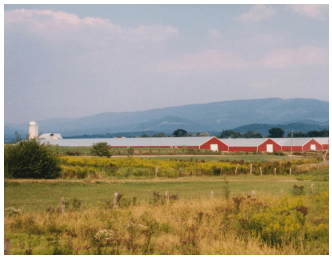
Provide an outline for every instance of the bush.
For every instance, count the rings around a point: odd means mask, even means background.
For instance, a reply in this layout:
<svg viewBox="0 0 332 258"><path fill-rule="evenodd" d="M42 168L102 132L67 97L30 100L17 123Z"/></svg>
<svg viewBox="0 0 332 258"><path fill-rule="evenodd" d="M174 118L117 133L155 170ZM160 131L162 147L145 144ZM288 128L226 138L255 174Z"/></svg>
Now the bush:
<svg viewBox="0 0 332 258"><path fill-rule="evenodd" d="M109 158L112 156L112 153L109 146L108 146L106 142L98 142L100 143L93 144L93 146L91 150L91 154L95 156L101 156L99 157L105 156Z"/></svg>
<svg viewBox="0 0 332 258"><path fill-rule="evenodd" d="M45 145L35 140L22 141L5 149L4 162L4 166L5 178L41 178L50 179L59 177L61 171L59 154L53 151Z"/></svg>
<svg viewBox="0 0 332 258"><path fill-rule="evenodd" d="M77 150L73 150L65 152L66 155L69 156L79 156L82 154Z"/></svg>

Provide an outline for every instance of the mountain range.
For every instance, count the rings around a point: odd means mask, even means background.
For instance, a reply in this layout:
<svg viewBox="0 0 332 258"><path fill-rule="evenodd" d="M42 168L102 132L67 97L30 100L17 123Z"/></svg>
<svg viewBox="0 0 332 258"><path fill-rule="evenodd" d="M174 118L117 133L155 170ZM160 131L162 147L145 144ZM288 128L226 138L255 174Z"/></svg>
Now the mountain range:
<svg viewBox="0 0 332 258"><path fill-rule="evenodd" d="M238 100L218 102L203 104L196 104L132 112L111 112L105 113L73 119L67 118L57 118L38 121L39 132L48 133L60 133L64 136L102 134L124 132L122 133L152 131L170 133L177 129L184 129L190 132L219 132L230 129L236 129L241 132L245 132L251 130L267 135L266 131L275 125L281 126L288 125L286 130L300 130L304 131L327 129L329 122L329 102L313 99L292 99L268 98L266 99ZM15 130L23 136L28 134L28 120L26 123L16 124L5 123L5 137L9 136L13 137Z"/></svg>

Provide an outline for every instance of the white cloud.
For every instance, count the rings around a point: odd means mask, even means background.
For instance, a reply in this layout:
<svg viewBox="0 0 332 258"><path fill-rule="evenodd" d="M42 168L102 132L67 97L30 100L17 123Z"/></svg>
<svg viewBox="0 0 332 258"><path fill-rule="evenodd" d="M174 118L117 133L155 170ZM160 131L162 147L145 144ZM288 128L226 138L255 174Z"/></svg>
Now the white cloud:
<svg viewBox="0 0 332 258"><path fill-rule="evenodd" d="M208 29L207 36L208 38L213 40L218 39L222 38L221 37L221 35L219 31L215 29L210 29L209 31Z"/></svg>
<svg viewBox="0 0 332 258"><path fill-rule="evenodd" d="M49 10L29 10L19 9L21 10L8 11L4 13L5 31L11 31L9 30L20 31L26 33L38 34L48 39L59 39L65 32L67 37L75 38L75 41L80 41L84 40L85 43L90 41L96 43L96 40L108 41L110 40L123 41L127 43L135 43L146 42L157 43L165 41L179 35L179 30L171 26L153 25L145 26L141 25L135 28L122 27L112 23L106 19L87 17L81 20L77 15L64 12L56 12Z"/></svg>
<svg viewBox="0 0 332 258"><path fill-rule="evenodd" d="M209 50L196 54L188 54L179 58L178 60L165 62L159 65L158 70L162 72L169 72L177 74L184 72L212 72L231 69L241 69L248 65L245 61L238 57L234 52L230 51L213 50Z"/></svg>
<svg viewBox="0 0 332 258"><path fill-rule="evenodd" d="M328 14L329 6L325 4L317 4L319 5L313 4L300 4L296 5L288 5L288 9L289 9L294 12L297 13L301 14L305 16L319 20L323 20L323 21L327 20Z"/></svg>
<svg viewBox="0 0 332 258"><path fill-rule="evenodd" d="M268 68L284 68L297 66L310 65L317 64L328 63L328 50L324 48L320 48L311 46L302 47L297 50L283 49L274 50L261 59L260 62L262 65Z"/></svg>
<svg viewBox="0 0 332 258"><path fill-rule="evenodd" d="M254 5L254 6L250 8L250 11L239 16L233 18L233 21L238 22L259 22L267 20L272 19L276 13L276 11L272 6L264 5Z"/></svg>

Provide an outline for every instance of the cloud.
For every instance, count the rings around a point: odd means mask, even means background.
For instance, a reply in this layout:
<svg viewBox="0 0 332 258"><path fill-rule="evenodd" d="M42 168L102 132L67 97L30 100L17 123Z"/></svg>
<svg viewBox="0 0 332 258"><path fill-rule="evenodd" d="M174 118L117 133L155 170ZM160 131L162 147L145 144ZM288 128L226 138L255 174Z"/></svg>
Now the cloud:
<svg viewBox="0 0 332 258"><path fill-rule="evenodd" d="M296 5L288 5L287 8L288 9L296 13L301 14L308 17L315 19L324 21L327 20L329 7L327 4L317 4L319 5L311 4L298 4Z"/></svg>
<svg viewBox="0 0 332 258"><path fill-rule="evenodd" d="M161 72L169 72L177 74L184 72L213 72L222 70L235 69L241 69L248 65L245 61L238 57L235 53L231 51L212 50L208 50L203 52L195 54L188 54L181 57L177 60L173 61L164 62L159 65L158 70Z"/></svg>
<svg viewBox="0 0 332 258"><path fill-rule="evenodd" d="M250 8L250 11L239 16L233 18L233 21L238 22L259 22L267 20L272 19L276 13L276 11L272 6L264 5L254 5L254 6Z"/></svg>
<svg viewBox="0 0 332 258"><path fill-rule="evenodd" d="M311 46L302 47L297 50L283 49L274 50L261 59L260 62L262 65L268 68L284 68L298 66L318 64L328 63L328 50L324 48L320 48Z"/></svg>
<svg viewBox="0 0 332 258"><path fill-rule="evenodd" d="M213 40L218 39L222 38L221 37L221 35L219 31L215 29L210 29L209 31L208 29L207 36L208 38Z"/></svg>
<svg viewBox="0 0 332 258"><path fill-rule="evenodd" d="M143 42L158 43L168 40L179 35L179 30L171 26L165 26L156 24L147 26L139 25L138 27L134 28L123 27L112 23L106 19L87 17L83 19L79 18L77 15L64 12L61 11L57 12L49 10L30 10L18 9L20 10L6 11L4 15L5 31L14 31L18 32L36 34L48 39L57 40L62 38L65 32L66 37L72 38L76 41L92 42L95 44L97 39L104 41L119 41L129 43L139 43Z"/></svg>

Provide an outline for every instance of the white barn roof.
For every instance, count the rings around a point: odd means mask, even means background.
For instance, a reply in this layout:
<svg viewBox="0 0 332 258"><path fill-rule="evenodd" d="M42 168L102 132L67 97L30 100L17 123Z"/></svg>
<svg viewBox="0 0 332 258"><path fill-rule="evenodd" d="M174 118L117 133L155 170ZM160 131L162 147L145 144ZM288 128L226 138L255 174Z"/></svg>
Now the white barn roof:
<svg viewBox="0 0 332 258"><path fill-rule="evenodd" d="M107 144L111 146L122 147L127 147L132 146L130 147L144 146L148 147L149 146L165 146L163 147L172 146L200 146L215 137L154 137L150 138L105 138L83 139L63 139L59 140L47 139L42 139L41 142L44 143L48 143L52 145L67 146L93 146L93 144L100 142L107 142Z"/></svg>
<svg viewBox="0 0 332 258"><path fill-rule="evenodd" d="M320 144L322 145L323 144L329 144L329 137L320 137L316 138L312 138L315 140Z"/></svg>
<svg viewBox="0 0 332 258"><path fill-rule="evenodd" d="M311 140L314 138L270 138L278 144L282 146L303 146ZM317 142L320 144L318 141Z"/></svg>

